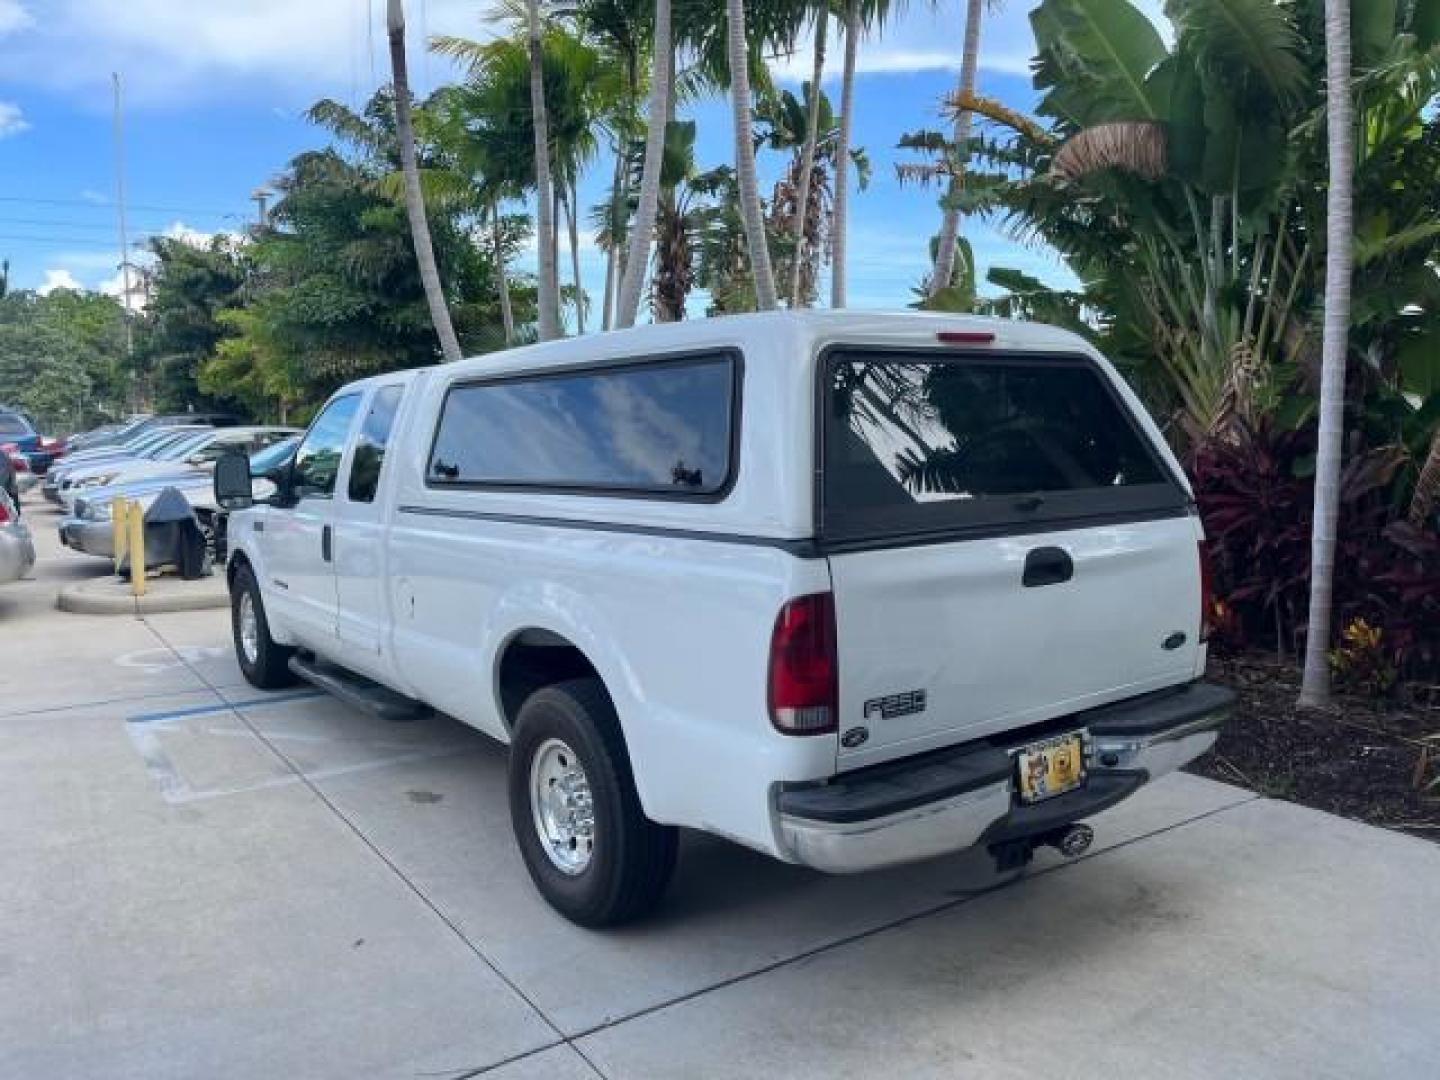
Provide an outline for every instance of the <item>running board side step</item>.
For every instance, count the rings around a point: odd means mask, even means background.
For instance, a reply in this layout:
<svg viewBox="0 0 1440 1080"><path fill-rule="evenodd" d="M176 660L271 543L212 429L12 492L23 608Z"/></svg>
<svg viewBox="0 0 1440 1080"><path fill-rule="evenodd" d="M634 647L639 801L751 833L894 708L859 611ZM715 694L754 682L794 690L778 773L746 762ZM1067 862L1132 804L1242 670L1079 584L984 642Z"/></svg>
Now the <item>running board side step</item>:
<svg viewBox="0 0 1440 1080"><path fill-rule="evenodd" d="M304 680L351 706L385 720L395 722L415 721L430 712L428 706L391 690L348 670L297 654L291 657L288 664L291 671Z"/></svg>

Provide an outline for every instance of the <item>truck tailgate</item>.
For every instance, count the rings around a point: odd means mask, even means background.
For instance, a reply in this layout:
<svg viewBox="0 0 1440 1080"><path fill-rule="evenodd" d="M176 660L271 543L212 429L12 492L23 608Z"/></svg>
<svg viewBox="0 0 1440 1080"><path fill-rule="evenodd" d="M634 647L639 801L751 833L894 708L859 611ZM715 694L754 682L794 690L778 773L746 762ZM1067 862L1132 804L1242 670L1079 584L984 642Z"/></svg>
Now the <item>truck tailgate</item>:
<svg viewBox="0 0 1440 1080"><path fill-rule="evenodd" d="M1199 575L1194 520L1180 516L1086 529L843 554L830 557L838 633L841 769L860 767L1073 712L1194 678L1197 659ZM1057 558L1061 551L1073 566L1069 579L1035 583L1034 565ZM1032 565L1032 585L1024 584L1027 558Z"/></svg>

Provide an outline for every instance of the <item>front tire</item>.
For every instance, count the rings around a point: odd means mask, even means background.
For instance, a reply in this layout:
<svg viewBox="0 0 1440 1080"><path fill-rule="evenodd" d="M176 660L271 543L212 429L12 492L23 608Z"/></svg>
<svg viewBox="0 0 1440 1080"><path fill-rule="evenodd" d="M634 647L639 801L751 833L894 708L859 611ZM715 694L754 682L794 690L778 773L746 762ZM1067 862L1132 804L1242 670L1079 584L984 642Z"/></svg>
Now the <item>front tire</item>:
<svg viewBox="0 0 1440 1080"><path fill-rule="evenodd" d="M512 824L525 865L540 894L561 914L579 925L595 928L615 925L641 917L655 907L666 889L675 866L679 830L649 821L641 809L620 727L607 693L596 679L561 682L535 692L522 706L515 727L509 762L509 796Z"/></svg>
<svg viewBox="0 0 1440 1080"><path fill-rule="evenodd" d="M250 684L261 689L279 689L293 684L298 680L287 664L295 650L278 644L271 638L259 588L250 567L244 564L237 571L231 584L232 633L237 659L243 675Z"/></svg>

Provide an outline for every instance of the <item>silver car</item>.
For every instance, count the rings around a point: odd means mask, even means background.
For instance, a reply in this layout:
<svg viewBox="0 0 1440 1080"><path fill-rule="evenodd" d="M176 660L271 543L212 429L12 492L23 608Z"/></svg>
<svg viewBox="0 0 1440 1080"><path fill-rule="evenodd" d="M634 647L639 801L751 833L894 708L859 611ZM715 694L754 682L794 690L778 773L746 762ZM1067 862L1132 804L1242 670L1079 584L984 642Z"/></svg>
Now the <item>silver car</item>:
<svg viewBox="0 0 1440 1080"><path fill-rule="evenodd" d="M193 468L172 473L89 490L74 500L71 513L58 523L59 538L64 546L74 551L99 557L113 558L113 519L114 499L122 497L147 509L166 489L175 488L202 517L202 522L219 509L214 502L212 473ZM257 499L268 497L274 490L273 484L264 477L266 473L286 463L293 455L299 436L294 434L251 455L251 467L254 478L254 494Z"/></svg>
<svg viewBox="0 0 1440 1080"><path fill-rule="evenodd" d="M28 526L20 519L18 509L6 491L0 488L0 584L23 578L33 566L35 559L35 551Z"/></svg>

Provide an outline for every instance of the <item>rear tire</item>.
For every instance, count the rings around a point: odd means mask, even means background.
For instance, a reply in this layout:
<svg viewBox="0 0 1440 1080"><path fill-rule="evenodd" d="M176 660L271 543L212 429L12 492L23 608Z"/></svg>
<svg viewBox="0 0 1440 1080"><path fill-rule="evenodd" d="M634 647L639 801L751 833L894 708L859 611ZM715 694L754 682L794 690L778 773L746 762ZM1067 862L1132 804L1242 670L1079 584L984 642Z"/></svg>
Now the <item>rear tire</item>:
<svg viewBox="0 0 1440 1080"><path fill-rule="evenodd" d="M679 830L650 821L641 809L619 723L607 693L597 679L581 679L554 684L531 694L519 711L509 758L509 796L512 825L524 861L537 890L554 909L578 925L595 928L612 926L638 918L654 908L667 887L676 863Z"/></svg>
<svg viewBox="0 0 1440 1080"><path fill-rule="evenodd" d="M250 566L242 565L237 571L231 583L232 634L237 658L243 675L250 684L261 689L278 689L295 684L297 678L287 665L295 650L278 644L271 638L259 588Z"/></svg>

